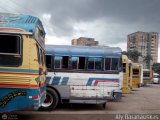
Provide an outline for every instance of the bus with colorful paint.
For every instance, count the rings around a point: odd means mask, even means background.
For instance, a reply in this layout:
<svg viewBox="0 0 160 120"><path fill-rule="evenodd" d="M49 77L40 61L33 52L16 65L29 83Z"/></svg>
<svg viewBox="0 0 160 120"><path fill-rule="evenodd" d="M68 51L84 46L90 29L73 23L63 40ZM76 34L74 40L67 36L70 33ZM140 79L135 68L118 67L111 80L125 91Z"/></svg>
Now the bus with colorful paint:
<svg viewBox="0 0 160 120"><path fill-rule="evenodd" d="M153 74L152 76L153 72L151 70L147 69L143 69L143 81L144 85L151 83L151 81L153 77L152 78Z"/></svg>
<svg viewBox="0 0 160 120"><path fill-rule="evenodd" d="M131 93L131 90L129 80L129 60L127 56L126 55L122 55L122 59L123 69L123 80L122 93L127 94Z"/></svg>
<svg viewBox="0 0 160 120"><path fill-rule="evenodd" d="M132 88L139 88L143 82L143 78L142 80L143 76L142 78L143 75L143 71L142 73L143 70L142 65L138 63L132 63Z"/></svg>
<svg viewBox="0 0 160 120"><path fill-rule="evenodd" d="M28 109L32 109L37 110L41 105L45 99L46 93L46 87L45 83L46 79L45 75L46 73L45 58L45 32L42 24L40 20L36 17L28 15L17 14L1 13L0 16L0 113L4 112L8 112L16 110Z"/></svg>
<svg viewBox="0 0 160 120"><path fill-rule="evenodd" d="M129 69L128 78L129 87L132 91L132 80L133 76L132 78L133 73L132 69L133 71L132 66L133 63L129 58L128 63L128 71Z"/></svg>
<svg viewBox="0 0 160 120"><path fill-rule="evenodd" d="M46 64L48 71L46 82L47 88L46 100L42 106L43 110L51 110L55 109L58 103L71 103L94 104L100 104L104 109L107 100L113 98L120 101L122 94L122 82L123 78L122 69L122 58L121 49L117 47L102 47L98 46L93 47L85 46L77 46L57 45L46 45Z"/></svg>

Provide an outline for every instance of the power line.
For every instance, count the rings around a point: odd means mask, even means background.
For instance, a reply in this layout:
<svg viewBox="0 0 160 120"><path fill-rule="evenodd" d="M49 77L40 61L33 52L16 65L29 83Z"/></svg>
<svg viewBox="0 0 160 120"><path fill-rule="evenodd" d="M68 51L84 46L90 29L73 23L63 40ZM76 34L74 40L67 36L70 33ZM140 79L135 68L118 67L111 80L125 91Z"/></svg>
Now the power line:
<svg viewBox="0 0 160 120"><path fill-rule="evenodd" d="M32 13L34 13L36 15L40 14L39 13L28 8L24 7L21 7L23 6L18 3L12 0L9 1L13 2L11 3L17 6L22 8L24 11L24 9L31 12ZM49 23L44 22L48 20L46 18L42 18L43 20L44 25L48 27L51 27L47 24Z"/></svg>
<svg viewBox="0 0 160 120"><path fill-rule="evenodd" d="M17 13L21 13L18 11L13 7L9 4L8 5L9 2L4 1L0 1L3 2L5 8L10 8L6 10L9 12L17 11L15 12ZM2 8L2 7L1 6L1 8ZM4 9L4 8L3 7L3 9Z"/></svg>
<svg viewBox="0 0 160 120"><path fill-rule="evenodd" d="M36 15L41 15L39 13L30 9L23 6L16 2L12 0L8 0L10 1L5 2L7 1L3 1L4 7L0 7L2 9L9 12L10 13L14 11L16 11L16 13L18 13L22 14L23 13L19 11L30 11L28 12L32 13ZM44 17L42 17L42 22L44 25L45 26L49 28L52 27L45 21L49 21ZM18 6L14 8L13 6L11 8L11 4L15 5L14 6ZM7 8L11 9L9 10L5 8ZM14 9L17 8L19 9Z"/></svg>

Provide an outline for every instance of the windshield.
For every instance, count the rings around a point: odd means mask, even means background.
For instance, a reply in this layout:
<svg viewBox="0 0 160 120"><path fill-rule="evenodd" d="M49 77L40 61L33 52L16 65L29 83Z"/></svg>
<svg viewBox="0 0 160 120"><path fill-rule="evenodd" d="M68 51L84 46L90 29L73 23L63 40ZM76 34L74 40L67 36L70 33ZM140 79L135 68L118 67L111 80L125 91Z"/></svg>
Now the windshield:
<svg viewBox="0 0 160 120"><path fill-rule="evenodd" d="M22 45L21 42L22 44L21 36L17 35L7 34L0 34L0 66L17 66L21 65L22 61L22 57L21 52Z"/></svg>

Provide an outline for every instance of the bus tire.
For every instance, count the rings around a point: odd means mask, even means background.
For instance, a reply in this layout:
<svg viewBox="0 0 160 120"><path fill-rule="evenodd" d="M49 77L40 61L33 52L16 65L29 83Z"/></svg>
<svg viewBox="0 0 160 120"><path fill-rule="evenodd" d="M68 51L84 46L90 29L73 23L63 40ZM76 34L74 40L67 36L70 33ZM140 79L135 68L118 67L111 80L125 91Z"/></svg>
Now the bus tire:
<svg viewBox="0 0 160 120"><path fill-rule="evenodd" d="M118 92L114 92L114 99L116 102L120 102L122 98L122 93Z"/></svg>
<svg viewBox="0 0 160 120"><path fill-rule="evenodd" d="M106 103L104 103L101 105L101 109L104 110L106 107Z"/></svg>
<svg viewBox="0 0 160 120"><path fill-rule="evenodd" d="M58 95L54 89L47 87L46 92L46 98L43 104L42 103L42 108L41 106L40 110L45 111L49 111L53 110L57 107L58 103L59 100Z"/></svg>

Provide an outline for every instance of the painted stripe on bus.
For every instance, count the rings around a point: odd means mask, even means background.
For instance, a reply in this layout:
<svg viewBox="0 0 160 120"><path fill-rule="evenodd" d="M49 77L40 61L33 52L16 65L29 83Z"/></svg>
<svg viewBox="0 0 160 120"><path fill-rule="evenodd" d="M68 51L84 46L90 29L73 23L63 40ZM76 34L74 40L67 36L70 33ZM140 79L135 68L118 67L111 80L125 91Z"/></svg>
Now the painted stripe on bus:
<svg viewBox="0 0 160 120"><path fill-rule="evenodd" d="M46 79L46 83L49 83L51 79L51 77L47 76Z"/></svg>
<svg viewBox="0 0 160 120"><path fill-rule="evenodd" d="M28 73L39 73L39 70L27 69L21 69L7 68L0 68L0 72L15 72Z"/></svg>
<svg viewBox="0 0 160 120"><path fill-rule="evenodd" d="M60 81L61 77L59 76L55 76L53 79L52 84L54 85L58 85Z"/></svg>
<svg viewBox="0 0 160 120"><path fill-rule="evenodd" d="M63 77L61 84L62 85L67 85L69 78L70 77Z"/></svg>
<svg viewBox="0 0 160 120"><path fill-rule="evenodd" d="M94 86L98 86L96 85L100 82L111 82L111 80L96 80L95 79ZM117 83L118 83L119 80L112 80L112 82Z"/></svg>
<svg viewBox="0 0 160 120"><path fill-rule="evenodd" d="M38 85L24 84L12 84L4 83L0 83L0 87L12 87L16 88L14 87L19 88L17 87L22 88L39 88L39 86Z"/></svg>
<svg viewBox="0 0 160 120"><path fill-rule="evenodd" d="M89 79L86 85L89 86L91 86L93 81L96 80L98 80L103 81L101 80L105 81L109 81L111 82L118 81L119 83L119 79L117 78L89 78Z"/></svg>
<svg viewBox="0 0 160 120"><path fill-rule="evenodd" d="M14 74L18 75L16 74L21 75L38 75L40 74L32 73L27 73L15 72L17 73L13 72L0 72L0 74Z"/></svg>

